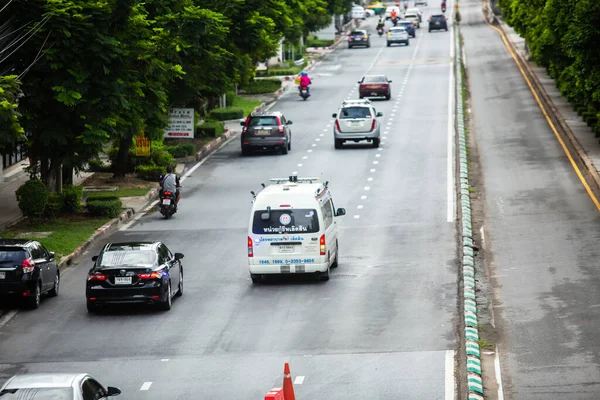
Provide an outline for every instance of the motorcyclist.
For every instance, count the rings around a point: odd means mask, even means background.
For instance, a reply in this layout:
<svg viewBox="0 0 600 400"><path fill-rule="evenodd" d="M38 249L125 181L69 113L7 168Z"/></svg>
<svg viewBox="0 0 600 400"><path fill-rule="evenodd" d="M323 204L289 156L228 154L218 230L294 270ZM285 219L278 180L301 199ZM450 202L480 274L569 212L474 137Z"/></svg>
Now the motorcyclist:
<svg viewBox="0 0 600 400"><path fill-rule="evenodd" d="M300 89L304 87L308 88L307 89L307 93L311 94L310 93L310 89L309 85L312 83L311 80L306 71L302 71L301 73L300 82Z"/></svg>
<svg viewBox="0 0 600 400"><path fill-rule="evenodd" d="M383 29L385 25L385 23L382 17L380 17L380 18L377 25L377 30Z"/></svg>
<svg viewBox="0 0 600 400"><path fill-rule="evenodd" d="M180 178L173 172L173 167L169 166L166 169L167 173L161 176L159 181L161 188L161 196L165 192L170 192L176 194L176 202L176 207L180 199Z"/></svg>
<svg viewBox="0 0 600 400"><path fill-rule="evenodd" d="M392 20L395 20L397 16L397 13L395 9L394 9L391 11L391 15L390 16Z"/></svg>

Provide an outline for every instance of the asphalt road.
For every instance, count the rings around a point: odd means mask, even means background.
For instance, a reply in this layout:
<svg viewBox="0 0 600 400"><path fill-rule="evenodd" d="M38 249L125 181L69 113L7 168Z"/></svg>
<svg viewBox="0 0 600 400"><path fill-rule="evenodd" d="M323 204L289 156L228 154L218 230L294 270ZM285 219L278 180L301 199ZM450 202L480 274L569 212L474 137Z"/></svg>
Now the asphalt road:
<svg viewBox="0 0 600 400"><path fill-rule="evenodd" d="M296 395L298 399L453 399L453 357L456 347L457 264L453 198L449 156L448 111L451 31L427 33L426 22L408 46L385 47L385 39L373 36L371 49L341 47L313 70L312 97L304 103L294 91L273 106L292 120L292 150L287 156L267 154L241 158L238 138L228 143L185 180L179 212L170 220L162 220L156 212L148 213L129 229L115 233L108 240L163 240L173 251L184 252L185 295L175 300L172 311L160 312L143 308L121 308L99 315L87 315L83 285L90 262L86 259L63 275L61 296L46 300L36 312L19 312L0 329L0 379L15 373L46 371L88 371L104 383L122 388L126 399L191 399L228 398L261 399L270 388L281 385L283 363L288 361L297 380ZM337 207L345 207L349 214L340 218L340 264L326 284L292 278L257 286L248 277L245 245L251 192L272 177L287 176L295 172L300 176L319 176L329 181ZM366 73L385 73L393 82L392 100L376 102L377 111L382 111L385 131L380 149L358 144L334 150L331 117L345 97L357 98L357 81ZM90 257L98 251L99 244L85 256ZM375 19L368 21L372 32Z"/></svg>
<svg viewBox="0 0 600 400"><path fill-rule="evenodd" d="M524 399L600 399L600 272L597 267L598 243L600 228L598 212L575 173L498 34L483 22L480 0L461 1L462 23L472 93L474 121L486 189L485 250L491 257L491 270L495 290L494 305L496 324L500 334L500 359L505 398Z"/></svg>

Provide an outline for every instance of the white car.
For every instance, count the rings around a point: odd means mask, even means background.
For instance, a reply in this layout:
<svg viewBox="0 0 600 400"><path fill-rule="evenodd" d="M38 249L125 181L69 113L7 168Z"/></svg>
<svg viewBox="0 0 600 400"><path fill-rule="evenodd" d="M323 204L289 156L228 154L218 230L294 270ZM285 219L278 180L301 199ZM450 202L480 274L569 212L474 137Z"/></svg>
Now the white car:
<svg viewBox="0 0 600 400"><path fill-rule="evenodd" d="M387 8L385 14L385 19L387 20L391 19L391 14L394 9L396 12L397 17L400 18L401 16L400 8L396 6L391 6Z"/></svg>
<svg viewBox="0 0 600 400"><path fill-rule="evenodd" d="M407 31L402 27L392 27L388 30L387 37L387 46L389 47L395 43L404 43L407 47L409 44L409 36Z"/></svg>
<svg viewBox="0 0 600 400"><path fill-rule="evenodd" d="M367 14L364 8L360 6L355 5L352 9L352 14L351 14L353 19L366 19Z"/></svg>
<svg viewBox="0 0 600 400"><path fill-rule="evenodd" d="M371 9L365 9L365 10L367 17L370 17L375 15L375 11Z"/></svg>
<svg viewBox="0 0 600 400"><path fill-rule="evenodd" d="M253 283L259 283L265 275L282 274L313 274L321 280L330 280L330 269L338 266L338 228L335 218L346 214L345 208L335 209L328 183L321 183L318 178L300 178L296 175L288 178L276 178L270 180L270 184L257 194L253 193L254 199L249 221L248 238L248 263L250 275Z"/></svg>
<svg viewBox="0 0 600 400"><path fill-rule="evenodd" d="M422 11L418 8L414 7L412 8L408 8L406 11L407 14L417 14L419 18L419 22L422 22Z"/></svg>
<svg viewBox="0 0 600 400"><path fill-rule="evenodd" d="M427 0L415 0L415 4L416 6L421 5L428 6Z"/></svg>
<svg viewBox="0 0 600 400"><path fill-rule="evenodd" d="M406 13L404 19L409 21L413 22L413 23L417 29L420 28L420 19L417 13Z"/></svg>

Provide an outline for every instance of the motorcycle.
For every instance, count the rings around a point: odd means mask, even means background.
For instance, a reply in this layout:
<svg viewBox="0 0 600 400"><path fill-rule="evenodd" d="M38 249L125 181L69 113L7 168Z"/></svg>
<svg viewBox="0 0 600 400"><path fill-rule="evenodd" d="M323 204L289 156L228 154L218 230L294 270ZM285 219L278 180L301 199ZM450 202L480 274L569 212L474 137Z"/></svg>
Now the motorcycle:
<svg viewBox="0 0 600 400"><path fill-rule="evenodd" d="M378 33L380 37L383 35L384 31L383 27L379 27L377 30Z"/></svg>
<svg viewBox="0 0 600 400"><path fill-rule="evenodd" d="M309 96L310 98L310 94L308 91L308 87L306 86L299 86L299 94L301 98L302 96L303 100L306 100Z"/></svg>
<svg viewBox="0 0 600 400"><path fill-rule="evenodd" d="M444 14L446 11L446 4L444 1L441 6L441 9Z"/></svg>
<svg viewBox="0 0 600 400"><path fill-rule="evenodd" d="M393 19L392 20L393 26L396 27L398 23L398 17L397 17Z"/></svg>
<svg viewBox="0 0 600 400"><path fill-rule="evenodd" d="M168 219L177 212L176 198L176 194L172 192L168 191L161 191L159 201L160 207L159 212L166 218L164 219Z"/></svg>

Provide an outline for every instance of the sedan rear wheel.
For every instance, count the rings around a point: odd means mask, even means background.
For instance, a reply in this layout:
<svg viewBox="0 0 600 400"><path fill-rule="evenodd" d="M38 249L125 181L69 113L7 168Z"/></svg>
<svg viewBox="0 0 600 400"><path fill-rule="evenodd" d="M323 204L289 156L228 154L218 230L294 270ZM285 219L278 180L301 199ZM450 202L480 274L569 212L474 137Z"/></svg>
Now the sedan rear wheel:
<svg viewBox="0 0 600 400"><path fill-rule="evenodd" d="M341 149L343 145L343 141L340 139L335 139L334 144L335 149Z"/></svg>
<svg viewBox="0 0 600 400"><path fill-rule="evenodd" d="M181 297L183 294L183 287L184 283L183 279L183 273L184 272L180 271L180 277L178 286L178 290L176 294L174 295L177 297Z"/></svg>
<svg viewBox="0 0 600 400"><path fill-rule="evenodd" d="M172 306L171 287L171 283L169 280L167 287L167 300L164 302L159 303L159 309L166 311L170 310Z"/></svg>
<svg viewBox="0 0 600 400"><path fill-rule="evenodd" d="M374 148L378 148L380 145L380 138L377 138L373 139L373 140L372 144Z"/></svg>
<svg viewBox="0 0 600 400"><path fill-rule="evenodd" d="M88 313L94 313L98 312L99 308L99 305L93 301L87 300L86 304Z"/></svg>

